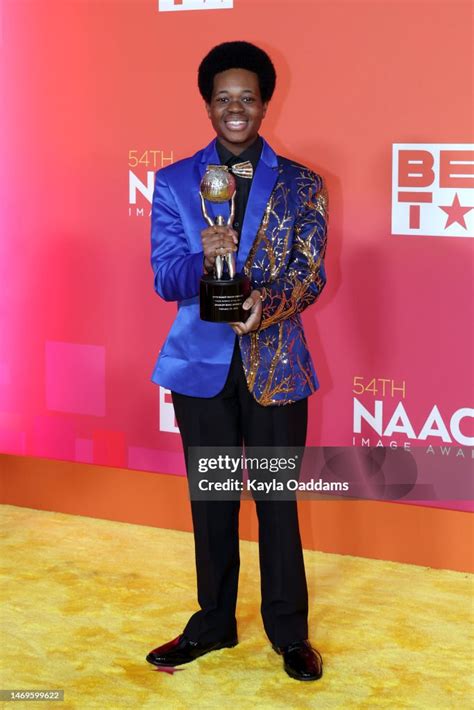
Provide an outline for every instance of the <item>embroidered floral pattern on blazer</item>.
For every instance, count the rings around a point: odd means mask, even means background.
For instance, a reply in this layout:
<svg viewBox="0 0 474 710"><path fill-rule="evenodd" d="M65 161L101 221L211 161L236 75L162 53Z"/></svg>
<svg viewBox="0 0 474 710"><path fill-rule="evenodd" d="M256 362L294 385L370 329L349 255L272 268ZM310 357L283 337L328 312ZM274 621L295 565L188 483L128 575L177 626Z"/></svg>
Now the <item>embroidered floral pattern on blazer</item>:
<svg viewBox="0 0 474 710"><path fill-rule="evenodd" d="M279 177L268 202L257 236L244 266L244 270L251 280L254 287L262 291L263 315L259 331L240 337L242 360L249 389L262 406L290 403L309 395L318 385L312 361L307 346L299 314L316 300L326 283L324 264L326 245L328 210L327 193L322 178L308 169L279 157Z"/></svg>

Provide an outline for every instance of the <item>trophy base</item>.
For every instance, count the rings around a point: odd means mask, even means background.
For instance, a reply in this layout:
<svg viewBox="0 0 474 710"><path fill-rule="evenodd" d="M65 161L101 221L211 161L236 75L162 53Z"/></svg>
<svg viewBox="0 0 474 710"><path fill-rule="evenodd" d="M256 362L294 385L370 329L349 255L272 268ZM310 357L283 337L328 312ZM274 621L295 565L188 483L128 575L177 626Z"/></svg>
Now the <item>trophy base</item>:
<svg viewBox="0 0 474 710"><path fill-rule="evenodd" d="M220 323L245 322L251 311L242 309L242 305L251 292L251 284L247 276L240 274L231 279L216 279L210 274L202 277L200 283L200 318L205 321Z"/></svg>

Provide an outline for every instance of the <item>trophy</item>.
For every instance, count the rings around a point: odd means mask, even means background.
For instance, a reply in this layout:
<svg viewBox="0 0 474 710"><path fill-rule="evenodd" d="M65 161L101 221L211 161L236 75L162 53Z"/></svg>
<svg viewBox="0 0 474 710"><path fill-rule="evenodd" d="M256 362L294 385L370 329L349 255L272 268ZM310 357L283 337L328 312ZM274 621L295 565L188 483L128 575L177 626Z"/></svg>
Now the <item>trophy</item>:
<svg viewBox="0 0 474 710"><path fill-rule="evenodd" d="M235 273L235 259L233 251L223 255L217 255L213 273L204 275L200 282L200 316L202 320L214 322L243 322L248 318L250 311L243 310L242 305L251 292L251 285L249 279L244 275ZM230 213L227 223L228 227L233 224L235 212L236 180L225 165L208 165L200 185L200 193L202 213L209 226L223 226L225 221L223 216L218 216L215 221L209 216L206 206L206 200L215 203L222 203L230 201Z"/></svg>

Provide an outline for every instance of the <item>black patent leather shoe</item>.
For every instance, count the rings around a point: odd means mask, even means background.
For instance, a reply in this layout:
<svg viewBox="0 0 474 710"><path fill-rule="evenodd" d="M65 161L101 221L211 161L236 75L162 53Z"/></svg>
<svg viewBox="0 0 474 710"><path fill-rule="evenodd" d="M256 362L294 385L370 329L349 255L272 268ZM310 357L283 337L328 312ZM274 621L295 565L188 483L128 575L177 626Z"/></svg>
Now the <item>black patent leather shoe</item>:
<svg viewBox="0 0 474 710"><path fill-rule="evenodd" d="M308 640L293 643L285 647L278 647L272 644L272 648L279 654L283 656L284 664L284 668L288 675L296 679L306 681L319 680L323 674L323 663L321 655L317 650L312 648Z"/></svg>
<svg viewBox="0 0 474 710"><path fill-rule="evenodd" d="M184 664L190 662L203 655L212 651L224 648L230 648L236 646L239 640L236 637L228 640L206 643L202 643L188 639L183 633L171 641L151 651L146 658L148 662L157 666L175 666Z"/></svg>

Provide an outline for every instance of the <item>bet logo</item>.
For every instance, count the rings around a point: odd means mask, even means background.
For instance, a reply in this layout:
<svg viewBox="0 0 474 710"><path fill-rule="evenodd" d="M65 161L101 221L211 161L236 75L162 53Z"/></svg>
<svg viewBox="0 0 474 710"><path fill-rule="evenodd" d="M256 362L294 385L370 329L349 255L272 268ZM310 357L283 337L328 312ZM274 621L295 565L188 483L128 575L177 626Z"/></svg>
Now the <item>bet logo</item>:
<svg viewBox="0 0 474 710"><path fill-rule="evenodd" d="M461 237L474 237L474 144L394 144L392 162L392 235L411 235Z"/></svg>
<svg viewBox="0 0 474 710"><path fill-rule="evenodd" d="M233 0L158 0L158 12L173 11L200 10L233 9Z"/></svg>

